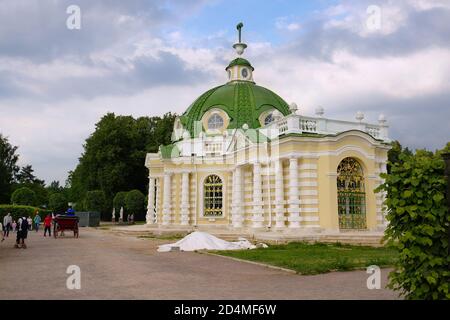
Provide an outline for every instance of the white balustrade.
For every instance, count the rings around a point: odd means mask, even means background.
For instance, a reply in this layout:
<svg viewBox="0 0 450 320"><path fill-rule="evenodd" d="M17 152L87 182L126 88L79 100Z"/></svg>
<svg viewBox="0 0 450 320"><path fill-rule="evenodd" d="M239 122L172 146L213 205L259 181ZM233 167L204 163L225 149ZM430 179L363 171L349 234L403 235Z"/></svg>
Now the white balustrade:
<svg viewBox="0 0 450 320"><path fill-rule="evenodd" d="M292 134L303 134L301 133L332 135L347 131L354 130L364 131L376 139L382 140L386 142L390 142L388 135L388 127L384 116L380 117L378 124L371 124L360 121L345 121L325 118L321 116L315 117L296 115L298 114L291 114L258 129L259 131L270 139L273 139L283 135ZM212 157L224 155L228 152L233 139L237 132L236 130L231 130L224 136L220 135L210 136L203 134L198 138L192 139L184 139L176 143L182 157L199 156L212 156ZM151 161L150 157L147 161Z"/></svg>
<svg viewBox="0 0 450 320"><path fill-rule="evenodd" d="M271 138L285 134L298 133L296 134L306 133L329 134L336 134L351 130L360 130L366 132L376 139L380 139L389 142L390 140L387 135L387 130L388 126L385 124L385 120L379 124L370 124L361 122L337 120L320 117L316 117L302 116L291 114L273 123L269 124L262 128L263 132L267 134Z"/></svg>

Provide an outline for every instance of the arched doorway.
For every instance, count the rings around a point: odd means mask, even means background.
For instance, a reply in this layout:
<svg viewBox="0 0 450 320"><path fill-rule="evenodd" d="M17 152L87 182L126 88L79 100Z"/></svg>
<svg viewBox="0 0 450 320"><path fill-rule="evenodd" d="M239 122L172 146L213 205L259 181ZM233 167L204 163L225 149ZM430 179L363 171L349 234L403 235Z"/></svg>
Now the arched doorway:
<svg viewBox="0 0 450 320"><path fill-rule="evenodd" d="M347 157L341 161L337 169L337 181L338 203L339 229L367 229L366 216L365 190L364 188L364 173L361 165L355 158Z"/></svg>
<svg viewBox="0 0 450 320"><path fill-rule="evenodd" d="M223 216L223 184L222 180L219 176L215 175L210 175L205 179L204 186L204 216L213 217L219 217Z"/></svg>

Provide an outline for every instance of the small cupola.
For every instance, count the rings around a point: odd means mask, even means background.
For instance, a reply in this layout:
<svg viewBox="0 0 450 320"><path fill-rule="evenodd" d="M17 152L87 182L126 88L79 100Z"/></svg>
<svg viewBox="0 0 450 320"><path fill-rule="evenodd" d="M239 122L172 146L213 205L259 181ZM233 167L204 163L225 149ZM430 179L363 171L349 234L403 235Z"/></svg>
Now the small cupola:
<svg viewBox="0 0 450 320"><path fill-rule="evenodd" d="M244 52L247 47L247 45L241 41L241 30L243 26L242 22L237 25L238 35L238 42L233 45L233 47L238 55L236 59L232 60L226 68L228 75L228 79L231 83L231 81L245 81L254 82L253 77L253 73L254 69L248 60L240 57Z"/></svg>

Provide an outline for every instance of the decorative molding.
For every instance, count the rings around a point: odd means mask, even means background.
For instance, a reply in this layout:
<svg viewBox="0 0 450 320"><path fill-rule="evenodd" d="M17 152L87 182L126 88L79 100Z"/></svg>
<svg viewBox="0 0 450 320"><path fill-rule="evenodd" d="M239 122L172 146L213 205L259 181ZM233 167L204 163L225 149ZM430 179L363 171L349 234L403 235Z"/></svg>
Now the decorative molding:
<svg viewBox="0 0 450 320"><path fill-rule="evenodd" d="M316 196L318 195L318 191L316 189L312 189L310 190L300 190L300 196Z"/></svg>

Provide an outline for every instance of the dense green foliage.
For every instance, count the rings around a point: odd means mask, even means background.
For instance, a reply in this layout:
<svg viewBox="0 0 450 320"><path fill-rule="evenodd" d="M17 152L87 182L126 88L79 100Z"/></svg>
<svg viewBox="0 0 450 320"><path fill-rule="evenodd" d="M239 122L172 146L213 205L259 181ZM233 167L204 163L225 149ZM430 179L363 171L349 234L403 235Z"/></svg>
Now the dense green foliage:
<svg viewBox="0 0 450 320"><path fill-rule="evenodd" d="M62 214L67 211L68 207L68 203L67 199L64 194L60 193L53 193L49 198L49 209L53 211L56 214Z"/></svg>
<svg viewBox="0 0 450 320"><path fill-rule="evenodd" d="M41 207L46 207L48 204L48 193L46 188L44 184L39 182L40 183L27 183L15 184L12 186L12 190L14 191L21 188L27 188L33 191L35 195L35 199L33 205Z"/></svg>
<svg viewBox="0 0 450 320"><path fill-rule="evenodd" d="M148 187L148 174L145 164L145 157L147 152L157 152L160 145L170 143L173 124L176 115L169 113L161 117L142 117L135 119L130 116L117 116L112 113L107 113L96 125L95 132L87 139L84 145L84 151L75 170L70 172L68 183L70 187L69 196L69 201L78 203L85 198L87 190L102 190L106 198L108 210L112 211L113 198L118 191L138 189L145 194Z"/></svg>
<svg viewBox="0 0 450 320"><path fill-rule="evenodd" d="M125 209L126 205L125 200L127 193L128 192L121 191L116 194L113 200L113 207L115 208L116 212L119 212L122 207Z"/></svg>
<svg viewBox="0 0 450 320"><path fill-rule="evenodd" d="M59 192L64 192L64 188L59 187L59 183L54 182L48 187L45 186L45 182L35 176L34 171L31 165L26 165L20 168L17 164L19 156L17 153L17 147L10 144L9 141L0 134L0 203L9 203L13 192L24 187L31 189L35 194L35 198L32 204L37 206L44 207L48 206L48 198L49 194L54 193L54 187L57 186Z"/></svg>
<svg viewBox="0 0 450 320"><path fill-rule="evenodd" d="M10 213L13 218L13 220L18 220L18 218L25 216L34 218L36 212L38 212L42 219L44 218L46 214L51 213L50 211L30 206L12 205L0 205L0 217L1 221L3 221L3 217L9 213Z"/></svg>
<svg viewBox="0 0 450 320"><path fill-rule="evenodd" d="M18 184L34 184L45 185L44 181L37 178L34 174L34 170L31 165L27 165L23 167L22 167L16 175L16 179Z"/></svg>
<svg viewBox="0 0 450 320"><path fill-rule="evenodd" d="M15 205L17 205L34 206L36 203L36 195L34 191L27 187L22 187L16 190L15 190L11 196L11 203Z"/></svg>
<svg viewBox="0 0 450 320"><path fill-rule="evenodd" d="M134 214L134 219L137 220L141 220L145 217L144 213L145 205L145 197L143 193L141 191L137 190L131 190L126 194L125 201L126 212L129 216L129 214Z"/></svg>
<svg viewBox="0 0 450 320"><path fill-rule="evenodd" d="M52 181L48 187L46 189L49 196L55 193L62 193L67 199L67 190L65 187L61 186L60 185L59 181Z"/></svg>
<svg viewBox="0 0 450 320"><path fill-rule="evenodd" d="M82 200L75 203L74 202L72 208L77 212L81 212L88 211L85 208L85 203L84 199Z"/></svg>
<svg viewBox="0 0 450 320"><path fill-rule="evenodd" d="M398 255L395 250L388 248L376 248L372 247L317 243L312 244L301 242L294 242L284 245L274 245L267 248L259 248L252 250L216 251L217 254L224 255L247 260L256 261L294 270L302 274L315 274L328 272L338 270L342 271L363 268L372 265L376 265L381 267L393 265L396 261Z"/></svg>
<svg viewBox="0 0 450 320"><path fill-rule="evenodd" d="M18 160L17 147L10 144L7 138L3 137L0 133L0 203L4 203L9 202L11 195L12 190L12 186L15 180L15 176L19 170L17 163Z"/></svg>
<svg viewBox="0 0 450 320"><path fill-rule="evenodd" d="M107 201L104 192L101 190L94 190L92 191L88 191L86 194L84 201L84 209L88 211L98 212L103 216L107 215L108 207Z"/></svg>
<svg viewBox="0 0 450 320"><path fill-rule="evenodd" d="M448 231L450 219L445 199L446 182L444 178L444 163L439 152L434 153L423 150L419 150L414 154L400 150L397 162L390 162L390 173L381 175L386 181L377 191L385 191L387 195L386 204L388 208L387 218L389 225L386 231L386 237L400 252L396 270L390 274L390 287L399 290L407 299L449 299L450 269L449 271L450 257L448 253L449 239Z"/></svg>
<svg viewBox="0 0 450 320"><path fill-rule="evenodd" d="M412 152L408 149L410 148L403 148L399 141L396 140L391 143L391 148L388 152L388 156L387 171L389 173L391 172L391 168L392 164L399 163L401 163L400 154L412 155Z"/></svg>

